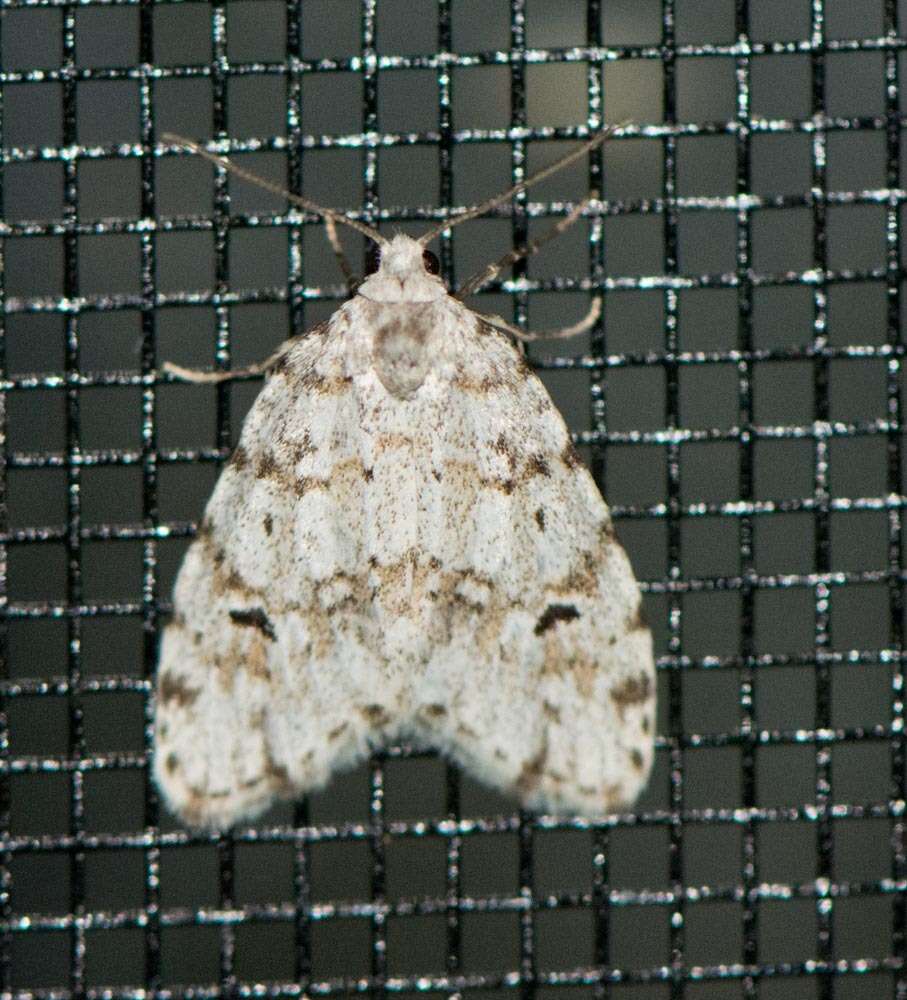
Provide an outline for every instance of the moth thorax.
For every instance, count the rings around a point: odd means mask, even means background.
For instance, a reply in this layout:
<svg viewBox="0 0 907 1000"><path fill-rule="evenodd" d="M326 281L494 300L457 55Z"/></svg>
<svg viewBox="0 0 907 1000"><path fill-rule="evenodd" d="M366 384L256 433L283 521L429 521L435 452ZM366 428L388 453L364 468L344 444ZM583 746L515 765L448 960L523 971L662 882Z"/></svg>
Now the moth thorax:
<svg viewBox="0 0 907 1000"><path fill-rule="evenodd" d="M373 342L373 361L376 373L388 392L399 398L410 399L423 383L429 370L431 362L428 342L433 310L426 304L416 309L398 306L386 308L376 324Z"/></svg>

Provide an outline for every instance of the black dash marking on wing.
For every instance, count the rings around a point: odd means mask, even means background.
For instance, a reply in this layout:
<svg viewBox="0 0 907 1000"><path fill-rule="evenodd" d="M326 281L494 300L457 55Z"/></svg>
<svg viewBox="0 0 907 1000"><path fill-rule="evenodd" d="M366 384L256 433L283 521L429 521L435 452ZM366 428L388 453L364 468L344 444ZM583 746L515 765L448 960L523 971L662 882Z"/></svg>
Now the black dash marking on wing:
<svg viewBox="0 0 907 1000"><path fill-rule="evenodd" d="M580 613L575 606L571 605L557 604L551 604L545 610L538 620L534 630L535 635L541 635L549 629L553 627L558 621L570 621L580 617Z"/></svg>
<svg viewBox="0 0 907 1000"><path fill-rule="evenodd" d="M270 641L276 641L276 633L270 620L262 608L250 608L252 609L229 610L229 616L236 625L253 627L259 629Z"/></svg>

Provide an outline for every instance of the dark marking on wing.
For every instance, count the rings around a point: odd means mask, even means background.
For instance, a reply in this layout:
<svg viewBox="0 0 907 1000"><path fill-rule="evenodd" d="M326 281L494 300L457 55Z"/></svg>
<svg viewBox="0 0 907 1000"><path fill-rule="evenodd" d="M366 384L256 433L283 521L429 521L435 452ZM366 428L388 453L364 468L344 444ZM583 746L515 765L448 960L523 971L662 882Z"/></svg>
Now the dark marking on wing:
<svg viewBox="0 0 907 1000"><path fill-rule="evenodd" d="M525 763L516 782L516 789L521 795L525 795L535 790L539 784L546 767L549 752L548 741L546 736L537 754Z"/></svg>
<svg viewBox="0 0 907 1000"><path fill-rule="evenodd" d="M543 704L543 712L549 720L557 724L561 724L562 718L559 707L544 699Z"/></svg>
<svg viewBox="0 0 907 1000"><path fill-rule="evenodd" d="M519 454L514 442L502 432L492 444L492 448L506 460L512 478L518 464Z"/></svg>
<svg viewBox="0 0 907 1000"><path fill-rule="evenodd" d="M568 441L561 454L561 459L568 468L573 468L581 464L581 460L577 451L572 442Z"/></svg>
<svg viewBox="0 0 907 1000"><path fill-rule="evenodd" d="M175 676L169 671L160 678L160 694L162 701L166 703L175 702L181 707L187 707L193 704L200 694L199 689L191 687L181 678Z"/></svg>
<svg viewBox="0 0 907 1000"><path fill-rule="evenodd" d="M540 508L535 511L534 517L540 531L545 531L546 523L545 514L543 510Z"/></svg>
<svg viewBox="0 0 907 1000"><path fill-rule="evenodd" d="M631 752L630 756L632 765L637 771L641 771L643 767L643 758L641 752L637 749L634 748Z"/></svg>
<svg viewBox="0 0 907 1000"><path fill-rule="evenodd" d="M276 476L279 472L279 467L272 453L266 451L260 458L257 464L255 472L257 478L262 479Z"/></svg>
<svg viewBox="0 0 907 1000"><path fill-rule="evenodd" d="M273 625L264 610L259 607L248 609L233 609L229 610L229 616L233 623L239 626L246 626L256 628L271 641L276 641L276 635Z"/></svg>
<svg viewBox="0 0 907 1000"><path fill-rule="evenodd" d="M224 590L245 591L249 589L242 577L237 570L231 568L224 581Z"/></svg>
<svg viewBox="0 0 907 1000"><path fill-rule="evenodd" d="M292 790L292 786L287 768L275 759L268 743L265 741L264 747L265 761L265 772L271 785L278 794L285 794Z"/></svg>
<svg viewBox="0 0 907 1000"><path fill-rule="evenodd" d="M337 395L345 392L352 381L351 376L342 376L324 375L318 372L314 368L301 375L299 379L299 386L301 390L326 395Z"/></svg>
<svg viewBox="0 0 907 1000"><path fill-rule="evenodd" d="M269 369L269 375L280 375L286 372L289 366L289 351L284 351L275 358Z"/></svg>
<svg viewBox="0 0 907 1000"><path fill-rule="evenodd" d="M368 704L361 709L362 715L367 719L369 723L375 726L382 726L387 724L390 718L384 707L378 704Z"/></svg>
<svg viewBox="0 0 907 1000"><path fill-rule="evenodd" d="M263 520L263 526L265 531L268 536L271 536L273 532L273 519L270 514L266 514Z"/></svg>
<svg viewBox="0 0 907 1000"><path fill-rule="evenodd" d="M544 476L550 476L550 466L544 457L539 454L534 454L528 460L526 466L528 475L533 476L539 475Z"/></svg>
<svg viewBox="0 0 907 1000"><path fill-rule="evenodd" d="M244 468L248 463L248 454L242 445L237 445L228 463L239 470Z"/></svg>
<svg viewBox="0 0 907 1000"><path fill-rule="evenodd" d="M652 687L650 678L648 674L641 674L637 677L629 677L611 690L610 696L616 707L621 718L623 718L625 709L644 702L649 699Z"/></svg>
<svg viewBox="0 0 907 1000"><path fill-rule="evenodd" d="M528 362L524 354L517 352L515 359L516 374L522 378L526 378L534 374L532 367Z"/></svg>
<svg viewBox="0 0 907 1000"><path fill-rule="evenodd" d="M300 462L303 458L317 450L311 440L311 436L309 430L305 428L301 440L295 443L293 447L293 455L295 464Z"/></svg>
<svg viewBox="0 0 907 1000"><path fill-rule="evenodd" d="M580 613L574 605L556 604L551 604L545 610L536 623L534 631L535 635L542 635L560 621L568 622L580 618Z"/></svg>

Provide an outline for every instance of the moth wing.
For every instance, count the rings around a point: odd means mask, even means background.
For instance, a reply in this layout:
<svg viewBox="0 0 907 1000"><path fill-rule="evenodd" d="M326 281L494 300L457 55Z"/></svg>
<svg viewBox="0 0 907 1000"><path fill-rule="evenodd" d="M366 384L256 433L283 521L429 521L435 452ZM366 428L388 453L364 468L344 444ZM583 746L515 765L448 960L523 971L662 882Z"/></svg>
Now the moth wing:
<svg viewBox="0 0 907 1000"><path fill-rule="evenodd" d="M514 795L528 808L596 817L632 804L647 779L653 755L655 677L651 634L642 617L640 592L627 557L615 536L607 506L574 449L564 421L543 386L504 337L484 327L476 342L460 351L446 415L447 436L440 462L444 500L427 498L425 507L443 511L425 539L444 568L446 636L437 646L418 697L416 717L421 740L440 747L479 779Z"/></svg>
<svg viewBox="0 0 907 1000"><path fill-rule="evenodd" d="M352 678L373 675L374 623L357 609L355 595L320 586L318 580L358 563L355 539L345 529L347 508L361 502L363 482L355 435L358 420L343 357L343 313L290 346L248 413L237 448L209 500L199 535L188 550L174 588L174 617L164 630L158 668L154 774L170 808L192 825L223 828L261 813L276 798L294 797L325 783L335 768L351 766L367 752L382 719L369 716L369 692Z"/></svg>
<svg viewBox="0 0 907 1000"><path fill-rule="evenodd" d="M613 537L607 507L573 451L565 425L544 389L507 340L457 304L432 313L433 344L421 332L418 306L392 313L407 326L399 346L407 360L415 343L437 354L436 364L407 367L426 382L417 393L374 370L368 349L356 364L367 374L356 396L343 349L344 311L290 350L251 409L236 452L210 500L201 535L188 552L176 586L174 620L165 632L160 661L155 772L170 805L193 824L223 827L261 812L276 796L300 795L361 758L370 747L402 732L446 751L479 778L518 795L527 807L597 816L632 801L650 766L654 679L651 639L639 616L639 592L625 555Z"/></svg>

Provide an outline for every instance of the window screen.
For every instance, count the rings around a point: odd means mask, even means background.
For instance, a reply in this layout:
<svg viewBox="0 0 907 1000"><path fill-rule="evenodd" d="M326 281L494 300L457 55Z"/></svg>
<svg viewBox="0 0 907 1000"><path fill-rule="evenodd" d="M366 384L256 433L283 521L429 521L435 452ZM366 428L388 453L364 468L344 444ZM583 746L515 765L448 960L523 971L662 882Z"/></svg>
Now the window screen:
<svg viewBox="0 0 907 1000"><path fill-rule="evenodd" d="M84 0L0 0L2 171L0 565L0 989L13 998L417 995L558 1000L907 998L901 390L903 5L895 0L342 0ZM246 365L332 313L346 295L319 221L162 139L163 132L183 133L271 180L386 229L420 232L450 209L482 200L564 153L604 124L629 123L604 149L439 242L444 275L451 285L562 217L592 189L601 197L570 232L478 294L474 304L534 330L573 322L600 295L604 317L591 334L528 349L604 493L643 590L660 670L656 769L635 810L596 824L534 816L458 773L437 756L395 745L317 794L221 837L188 831L164 810L149 779L155 656L175 573L260 382L245 378L216 387L182 384L159 372L163 361L218 369ZM362 244L343 235L357 262Z"/></svg>

